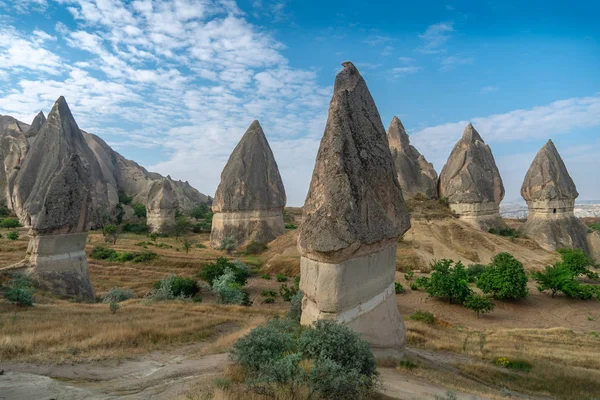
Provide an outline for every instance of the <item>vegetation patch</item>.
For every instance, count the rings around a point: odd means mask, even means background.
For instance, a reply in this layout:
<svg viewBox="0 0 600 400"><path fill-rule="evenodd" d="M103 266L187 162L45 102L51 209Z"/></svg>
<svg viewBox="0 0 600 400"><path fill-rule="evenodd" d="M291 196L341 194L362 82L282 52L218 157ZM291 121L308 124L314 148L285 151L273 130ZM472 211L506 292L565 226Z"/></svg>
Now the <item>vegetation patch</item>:
<svg viewBox="0 0 600 400"><path fill-rule="evenodd" d="M112 249L101 246L97 246L91 251L90 257L97 260L104 260L116 262L125 262L142 263L151 261L157 258L158 254L149 251L145 252L118 252Z"/></svg>

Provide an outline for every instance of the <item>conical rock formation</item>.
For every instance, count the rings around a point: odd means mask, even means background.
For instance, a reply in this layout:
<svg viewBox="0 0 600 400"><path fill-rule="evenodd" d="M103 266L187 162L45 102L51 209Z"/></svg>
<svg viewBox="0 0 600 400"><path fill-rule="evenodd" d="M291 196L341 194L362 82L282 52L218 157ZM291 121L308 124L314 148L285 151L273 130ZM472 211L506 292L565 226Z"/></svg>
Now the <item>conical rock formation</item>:
<svg viewBox="0 0 600 400"><path fill-rule="evenodd" d="M524 180L521 190L522 197L526 200L529 210L527 222L521 226L520 231L526 236L534 240L544 248L551 251L561 248L579 248L589 253L587 230L585 226L574 214L574 206L578 193L574 184L564 163L552 141L550 139L538 152L529 169Z"/></svg>
<svg viewBox="0 0 600 400"><path fill-rule="evenodd" d="M501 177L490 148L483 140L470 122L465 129L462 137L457 143L451 153L446 164L442 170L439 180L439 196L447 198L450 204L450 208L462 219L479 229L486 231L492 228L497 229L503 229L507 227L499 213L499 205L503 198L505 193Z"/></svg>
<svg viewBox="0 0 600 400"><path fill-rule="evenodd" d="M273 154L260 124L255 120L249 127L240 141L233 151L221 175L221 180L213 200L212 209L215 214L212 221L211 244L214 248L219 248L226 237L234 240L236 247L252 241L268 242L285 233L282 210L286 202L286 196L282 180Z"/></svg>
<svg viewBox="0 0 600 400"><path fill-rule="evenodd" d="M351 62L343 63L344 69L337 75L327 123L318 153L310 187L304 207L304 220L299 229L298 245L302 256L300 286L304 293L301 324L310 324L319 319L332 319L349 326L361 334L370 343L377 357L400 357L405 340L405 328L397 307L394 289L395 257L398 237L410 228L410 221L389 149L385 130L376 106L361 75Z"/></svg>
<svg viewBox="0 0 600 400"><path fill-rule="evenodd" d="M71 297L86 301L95 301L94 291L89 278L85 250L94 190L91 164L95 159L75 121L64 98L60 97L56 102L46 121L36 134L36 139L22 164L14 184L13 195L15 205L20 211L20 217L31 227L28 254L25 260L10 269L22 269L42 286L61 296Z"/></svg>
<svg viewBox="0 0 600 400"><path fill-rule="evenodd" d="M32 122L32 123L27 131L26 131L25 135L28 139L29 138L36 136L46 121L46 117L42 111L40 111L36 116Z"/></svg>
<svg viewBox="0 0 600 400"><path fill-rule="evenodd" d="M165 178L161 180L154 182L148 193L147 212L147 224L152 227L153 232L163 231L168 230L169 226L174 224L176 215L179 208L179 204L174 194L175 190L170 179Z"/></svg>
<svg viewBox="0 0 600 400"><path fill-rule="evenodd" d="M424 156L420 154L416 148L410 144L409 138L400 120L395 115L390 124L387 133L389 145L391 151L399 181L405 201L419 194L429 199L433 199L437 198L437 183L438 177L433 165L426 160Z"/></svg>

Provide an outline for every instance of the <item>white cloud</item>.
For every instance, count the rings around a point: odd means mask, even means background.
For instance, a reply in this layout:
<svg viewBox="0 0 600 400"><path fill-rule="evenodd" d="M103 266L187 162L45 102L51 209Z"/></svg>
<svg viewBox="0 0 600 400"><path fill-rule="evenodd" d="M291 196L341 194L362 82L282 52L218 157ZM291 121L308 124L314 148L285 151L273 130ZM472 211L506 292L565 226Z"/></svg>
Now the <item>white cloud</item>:
<svg viewBox="0 0 600 400"><path fill-rule="evenodd" d="M42 31L36 30L32 38L28 38L11 27L4 27L0 29L0 71L11 72L15 70L26 70L49 73L50 74L58 74L61 63L60 57L52 52L41 47L46 38L51 36Z"/></svg>
<svg viewBox="0 0 600 400"><path fill-rule="evenodd" d="M396 78L403 77L409 75L414 74L418 72L422 69L422 67L416 66L408 66L406 67L400 67L394 68L391 70L392 76Z"/></svg>
<svg viewBox="0 0 600 400"><path fill-rule="evenodd" d="M435 24L429 26L424 33L419 35L423 42L423 45L416 50L426 54L434 54L446 51L443 47L451 36L452 32L454 31L453 22L443 22Z"/></svg>
<svg viewBox="0 0 600 400"><path fill-rule="evenodd" d="M406 64L411 64L415 62L415 59L410 57L399 57L398 59L401 63Z"/></svg>
<svg viewBox="0 0 600 400"><path fill-rule="evenodd" d="M442 59L440 63L442 66L441 68L444 70L448 70L456 67L456 66L463 65L472 64L474 60L473 59L472 57L449 56L442 58Z"/></svg>
<svg viewBox="0 0 600 400"><path fill-rule="evenodd" d="M488 85L480 88L480 93L484 94L498 91L500 87L492 85Z"/></svg>

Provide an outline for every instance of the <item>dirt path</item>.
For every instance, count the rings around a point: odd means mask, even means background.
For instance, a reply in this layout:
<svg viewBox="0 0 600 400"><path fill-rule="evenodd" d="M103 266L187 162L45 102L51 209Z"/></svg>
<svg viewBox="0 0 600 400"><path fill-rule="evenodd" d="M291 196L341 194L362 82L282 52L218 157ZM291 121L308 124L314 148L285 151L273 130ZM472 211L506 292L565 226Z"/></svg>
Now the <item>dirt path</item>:
<svg viewBox="0 0 600 400"><path fill-rule="evenodd" d="M132 360L100 362L85 364L44 365L26 364L0 364L0 370L5 370L4 375L0 375L0 399L74 400L83 399L172 399L183 395L191 383L203 379L209 384L222 373L229 361L226 353L194 358L188 355L198 353L207 343L201 343L153 353ZM400 399L433 399L437 396L445 397L447 390L441 386L391 368L381 368L381 393L391 398ZM468 357L451 353L438 353L414 349L407 349L407 353L413 358L417 358L429 368L444 370L465 376L451 365L458 362L473 362ZM457 392L457 399L487 399ZM513 393L515 398L530 398L528 397ZM474 383L485 385L485 382L474 381Z"/></svg>

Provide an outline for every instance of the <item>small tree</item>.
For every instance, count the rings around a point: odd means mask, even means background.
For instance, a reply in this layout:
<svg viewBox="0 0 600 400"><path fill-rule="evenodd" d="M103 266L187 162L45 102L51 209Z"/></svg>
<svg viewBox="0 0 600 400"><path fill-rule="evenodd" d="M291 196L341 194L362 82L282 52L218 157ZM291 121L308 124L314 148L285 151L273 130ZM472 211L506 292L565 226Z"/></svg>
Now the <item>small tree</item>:
<svg viewBox="0 0 600 400"><path fill-rule="evenodd" d="M475 294L470 295L472 296L468 296L463 305L465 307L474 311L477 315L478 318L480 314L490 312L494 309L495 305L491 300L486 297Z"/></svg>
<svg viewBox="0 0 600 400"><path fill-rule="evenodd" d="M190 231L191 224L189 220L186 216L180 215L175 218L175 222L172 228L172 232L176 239L178 241L179 237L185 234Z"/></svg>
<svg viewBox="0 0 600 400"><path fill-rule="evenodd" d="M19 239L19 235L18 231L15 230L7 233L6 236L9 240L15 241Z"/></svg>
<svg viewBox="0 0 600 400"><path fill-rule="evenodd" d="M93 210L91 215L94 228L99 229L102 233L105 238L104 227L110 223L110 215L106 211L106 209L102 207L98 207Z"/></svg>
<svg viewBox="0 0 600 400"><path fill-rule="evenodd" d="M575 276L584 275L588 276L590 278L598 278L597 274L588 269L588 267L594 267L595 265L594 261L586 254L580 249L560 249L557 251L561 254L562 260L562 264L566 267L572 271Z"/></svg>
<svg viewBox="0 0 600 400"><path fill-rule="evenodd" d="M190 249L191 249L194 243L194 242L189 239L190 238L185 237L183 240L183 247L185 250L186 254L188 254Z"/></svg>
<svg viewBox="0 0 600 400"><path fill-rule="evenodd" d="M522 299L528 296L528 292L527 283L528 279L522 264L509 253L500 253L495 256L490 266L486 267L477 281L477 287L481 289L484 293L492 294L494 298L501 299Z"/></svg>
<svg viewBox="0 0 600 400"><path fill-rule="evenodd" d="M472 294L472 292L468 285L469 278L466 270L463 264L459 261L453 266L453 260L443 259L432 266L433 271L429 279L425 283L425 289L430 296L441 298L456 304L463 304L466 298Z"/></svg>
<svg viewBox="0 0 600 400"><path fill-rule="evenodd" d="M236 240L231 237L227 236L222 239L221 244L219 247L219 250L226 251L228 255L233 253L233 252L236 248Z"/></svg>
<svg viewBox="0 0 600 400"><path fill-rule="evenodd" d="M189 216L197 220L199 220L204 219L209 212L209 208L207 204L200 204L193 208L188 212Z"/></svg>
<svg viewBox="0 0 600 400"><path fill-rule="evenodd" d="M111 224L109 224L105 226L103 231L105 239L106 242L111 243L115 245L121 233L121 231L118 226Z"/></svg>
<svg viewBox="0 0 600 400"><path fill-rule="evenodd" d="M147 217L147 213L146 206L143 204L139 203L135 203L132 207L133 209L134 215L138 218L142 219Z"/></svg>
<svg viewBox="0 0 600 400"><path fill-rule="evenodd" d="M19 307L28 307L33 306L33 296L35 291L30 280L24 276L20 275L16 275L6 284L4 295L5 299Z"/></svg>

